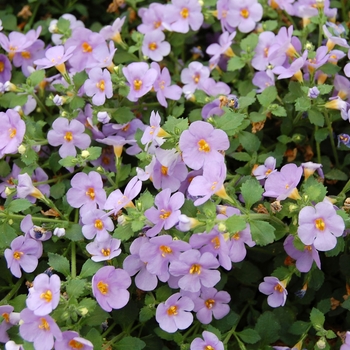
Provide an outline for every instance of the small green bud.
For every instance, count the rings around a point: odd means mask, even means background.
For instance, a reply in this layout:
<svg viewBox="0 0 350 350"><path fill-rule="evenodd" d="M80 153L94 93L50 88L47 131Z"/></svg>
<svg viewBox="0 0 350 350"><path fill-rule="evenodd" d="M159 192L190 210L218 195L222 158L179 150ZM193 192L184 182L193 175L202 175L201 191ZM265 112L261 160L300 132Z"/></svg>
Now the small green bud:
<svg viewBox="0 0 350 350"><path fill-rule="evenodd" d="M90 156L90 154L88 150L83 150L81 154L82 158L86 158Z"/></svg>

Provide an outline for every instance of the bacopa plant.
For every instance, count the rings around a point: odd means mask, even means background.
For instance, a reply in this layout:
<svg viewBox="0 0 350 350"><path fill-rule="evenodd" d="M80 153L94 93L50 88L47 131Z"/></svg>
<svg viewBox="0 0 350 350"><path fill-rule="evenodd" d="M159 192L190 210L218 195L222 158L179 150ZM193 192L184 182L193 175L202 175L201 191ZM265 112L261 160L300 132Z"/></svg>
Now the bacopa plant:
<svg viewBox="0 0 350 350"><path fill-rule="evenodd" d="M187 350L350 349L350 195L350 85L349 2L321 0L177 0L158 2L135 0L115 1L23 0L0 6L0 347L7 350L128 349L176 349Z"/></svg>

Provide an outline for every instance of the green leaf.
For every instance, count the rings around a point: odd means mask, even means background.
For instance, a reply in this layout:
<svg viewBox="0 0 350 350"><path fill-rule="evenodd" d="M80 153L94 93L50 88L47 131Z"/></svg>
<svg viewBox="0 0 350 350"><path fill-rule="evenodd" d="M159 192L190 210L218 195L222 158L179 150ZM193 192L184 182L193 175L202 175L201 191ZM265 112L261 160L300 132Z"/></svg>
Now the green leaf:
<svg viewBox="0 0 350 350"><path fill-rule="evenodd" d="M314 136L315 134L315 138L316 142L320 142L319 143L323 141L328 137L329 133L328 129L327 128L324 128L316 130Z"/></svg>
<svg viewBox="0 0 350 350"><path fill-rule="evenodd" d="M133 232L137 232L141 230L144 226L145 225L144 221L133 220L131 223L131 227Z"/></svg>
<svg viewBox="0 0 350 350"><path fill-rule="evenodd" d="M242 58L238 56L235 56L231 58L230 59L228 62L227 69L228 71L232 71L239 70L244 67L246 63L245 62Z"/></svg>
<svg viewBox="0 0 350 350"><path fill-rule="evenodd" d="M301 321L297 321L293 323L289 330L289 332L295 335L301 335L307 332L309 325L309 323L307 322Z"/></svg>
<svg viewBox="0 0 350 350"><path fill-rule="evenodd" d="M242 217L243 216L236 215L232 215L225 221L224 221L226 226L227 232L232 233L236 233L241 231L246 228L247 225L245 221Z"/></svg>
<svg viewBox="0 0 350 350"><path fill-rule="evenodd" d="M145 322L149 320L153 317L155 316L155 309L148 306L145 306L141 308L139 316L139 320L141 323Z"/></svg>
<svg viewBox="0 0 350 350"><path fill-rule="evenodd" d="M165 285L156 289L156 300L160 302L167 300L172 294L172 290L166 285Z"/></svg>
<svg viewBox="0 0 350 350"><path fill-rule="evenodd" d="M225 114L216 120L216 127L223 130L224 131L229 135L227 136L232 136L236 134L243 120L245 119L245 115L243 114L236 113L225 107L224 110L225 110Z"/></svg>
<svg viewBox="0 0 350 350"><path fill-rule="evenodd" d="M259 139L256 135L246 131L241 131L238 135L238 137L239 141L245 150L250 153L258 151L259 148L261 143Z"/></svg>
<svg viewBox="0 0 350 350"><path fill-rule="evenodd" d="M235 159L240 161L249 162L251 160L251 156L248 153L244 152L234 152L230 154L231 157Z"/></svg>
<svg viewBox="0 0 350 350"><path fill-rule="evenodd" d="M268 20L264 22L263 21L262 25L264 29L264 31L272 31L277 28L278 24L278 21L274 20Z"/></svg>
<svg viewBox="0 0 350 350"><path fill-rule="evenodd" d="M11 168L6 160L0 160L0 177L7 177L11 172Z"/></svg>
<svg viewBox="0 0 350 350"><path fill-rule="evenodd" d="M87 73L84 71L76 73L75 73L73 77L73 81L76 89L78 91L83 84L84 84L88 77Z"/></svg>
<svg viewBox="0 0 350 350"><path fill-rule="evenodd" d="M320 92L321 95L330 93L332 90L334 86L332 85L324 84L320 84L322 85L318 85L317 87Z"/></svg>
<svg viewBox="0 0 350 350"><path fill-rule="evenodd" d="M0 248L5 248L9 247L12 241L17 237L16 230L7 223L4 223L0 225Z"/></svg>
<svg viewBox="0 0 350 350"><path fill-rule="evenodd" d="M26 199L16 199L11 202L8 207L8 210L13 213L17 213L21 211L24 211L34 205Z"/></svg>
<svg viewBox="0 0 350 350"><path fill-rule="evenodd" d="M96 308L92 311L94 312L89 312L89 316L87 317L86 324L88 324L90 326L96 326L100 327L102 323L106 321L110 316L107 312L103 310L98 306L96 304ZM82 303L78 306L80 310L80 306ZM101 347L97 349L102 349L102 347Z"/></svg>
<svg viewBox="0 0 350 350"><path fill-rule="evenodd" d="M338 169L333 169L331 170L325 174L325 178L330 180L334 180L347 181L348 179L348 175L342 171Z"/></svg>
<svg viewBox="0 0 350 350"><path fill-rule="evenodd" d="M102 151L102 148L100 147L91 147L87 148L87 150L89 153L89 155L87 159L90 161L98 159L101 155Z"/></svg>
<svg viewBox="0 0 350 350"><path fill-rule="evenodd" d="M60 32L62 33L66 33L70 28L70 21L62 17L60 17L57 23L57 27Z"/></svg>
<svg viewBox="0 0 350 350"><path fill-rule="evenodd" d="M316 178L310 176L305 183L303 187L303 189L306 195L308 195L308 196L311 201L320 202L323 200L327 193L327 189L322 183L318 182Z"/></svg>
<svg viewBox="0 0 350 350"><path fill-rule="evenodd" d="M311 275L309 281L309 288L312 289L316 290L320 289L324 282L325 276L324 278L324 274L322 270L314 269L312 270L311 271Z"/></svg>
<svg viewBox="0 0 350 350"><path fill-rule="evenodd" d="M27 78L26 83L29 85L34 87L44 80L45 76L45 70L37 70L30 74L31 75Z"/></svg>
<svg viewBox="0 0 350 350"><path fill-rule="evenodd" d="M250 344L254 344L260 340L261 338L259 334L256 330L247 328L249 329L244 329L243 331L235 333L241 338L241 340L244 342Z"/></svg>
<svg viewBox="0 0 350 350"><path fill-rule="evenodd" d="M55 270L65 275L65 276L69 276L70 274L70 265L68 259L63 256L60 255L55 253L48 252L49 262L48 264Z"/></svg>
<svg viewBox="0 0 350 350"><path fill-rule="evenodd" d="M255 329L258 333L260 335L261 339L260 345L267 345L276 341L279 337L279 331L281 327L276 317L272 312L268 311L262 314L258 319L256 324ZM262 348L261 346L260 349Z"/></svg>
<svg viewBox="0 0 350 350"><path fill-rule="evenodd" d="M65 193L65 186L63 182L59 182L51 186L50 193L51 197L54 197L52 198L57 199L62 198Z"/></svg>
<svg viewBox="0 0 350 350"><path fill-rule="evenodd" d="M281 135L277 137L277 140L283 144L289 144L287 143L292 142L292 138L288 136L284 135Z"/></svg>
<svg viewBox="0 0 350 350"><path fill-rule="evenodd" d="M188 120L183 118L176 118L172 116L169 116L163 126L164 130L172 134L176 134L180 135L183 131L188 129Z"/></svg>
<svg viewBox="0 0 350 350"><path fill-rule="evenodd" d="M69 298L78 298L83 294L86 284L86 280L77 279L73 279L69 281L66 287L66 291L68 295Z"/></svg>
<svg viewBox="0 0 350 350"><path fill-rule="evenodd" d="M239 99L239 109L241 110L253 104L256 100L256 98L255 97L247 96L241 96Z"/></svg>
<svg viewBox="0 0 350 350"><path fill-rule="evenodd" d="M103 347L103 341L102 336L98 330L94 328L91 328L84 338L85 338L90 341L93 345L93 348L96 349L102 349ZM90 323L87 324L91 325Z"/></svg>
<svg viewBox="0 0 350 350"><path fill-rule="evenodd" d="M134 114L130 109L129 107L117 107L112 113L112 118L117 122L120 124L125 124L129 122L133 119L135 118Z"/></svg>
<svg viewBox="0 0 350 350"><path fill-rule="evenodd" d="M17 23L17 18L15 15L11 14L5 14L7 15L2 15L1 17L3 29L9 31L14 31L18 32Z"/></svg>
<svg viewBox="0 0 350 350"><path fill-rule="evenodd" d="M311 123L318 126L323 127L324 123L324 116L320 111L313 107L309 110L308 111L308 116Z"/></svg>
<svg viewBox="0 0 350 350"><path fill-rule="evenodd" d="M176 118L180 117L183 113L184 113L185 109L183 104L179 105L178 105L173 108L172 112L172 116L174 116Z"/></svg>
<svg viewBox="0 0 350 350"><path fill-rule="evenodd" d="M305 96L303 96L298 98L297 98L295 102L295 107L296 111L307 111L309 110L311 106L311 102L309 98Z"/></svg>
<svg viewBox="0 0 350 350"><path fill-rule="evenodd" d="M20 95L16 93L12 92L7 92L0 96L0 106L4 107L5 108L13 108L18 106L22 106L27 102L28 96L23 94Z"/></svg>
<svg viewBox="0 0 350 350"><path fill-rule="evenodd" d="M264 246L273 242L275 238L275 233L274 235L275 228L267 222L258 220L254 220L249 222L251 230L252 238L256 243L257 245Z"/></svg>
<svg viewBox="0 0 350 350"><path fill-rule="evenodd" d="M63 159L61 159L59 160L59 164L63 166L64 167L74 167L77 163L77 159L73 156L68 156Z"/></svg>
<svg viewBox="0 0 350 350"><path fill-rule="evenodd" d="M327 63L320 67L319 66L319 70L320 70L328 75L334 75L340 71L341 69L342 68L338 66L331 63Z"/></svg>
<svg viewBox="0 0 350 350"><path fill-rule="evenodd" d="M134 233L131 227L131 224L127 224L125 225L118 225L118 227L114 230L113 237L121 240L122 241L126 241L132 237L133 237Z"/></svg>
<svg viewBox="0 0 350 350"><path fill-rule="evenodd" d="M78 224L73 224L67 228L66 231L65 238L67 238L71 240L72 241L79 241L84 239L84 237L82 234L82 227Z"/></svg>
<svg viewBox="0 0 350 350"><path fill-rule="evenodd" d="M38 154L30 147L26 147L25 153L21 155L21 159L27 166L30 165L35 164L38 159Z"/></svg>
<svg viewBox="0 0 350 350"><path fill-rule="evenodd" d="M81 316L86 316L93 313L97 305L97 304L96 300L89 298L85 298L79 303L78 307L78 311Z"/></svg>
<svg viewBox="0 0 350 350"><path fill-rule="evenodd" d="M145 190L140 196L140 197L137 201L137 203L141 203L142 207L142 210L144 210L148 209L152 207L154 203L154 196L147 190Z"/></svg>
<svg viewBox="0 0 350 350"><path fill-rule="evenodd" d="M246 208L249 210L252 206L252 205L260 200L261 200L264 190L260 184L256 179L252 178L242 184L241 189L241 193L245 201Z"/></svg>
<svg viewBox="0 0 350 350"><path fill-rule="evenodd" d="M281 117L286 117L287 115L286 109L283 107L279 105L274 105L273 108L270 108L271 113L276 116Z"/></svg>
<svg viewBox="0 0 350 350"><path fill-rule="evenodd" d="M101 262L94 262L93 260L89 259L83 264L79 277L83 279L94 275L102 266L103 268L103 263Z"/></svg>
<svg viewBox="0 0 350 350"><path fill-rule="evenodd" d="M117 64L122 64L130 62L135 62L139 61L139 58L135 55L133 54L118 48L118 55L115 55L114 58L114 62Z"/></svg>
<svg viewBox="0 0 350 350"><path fill-rule="evenodd" d="M262 275L260 271L255 265L250 262L246 260L245 260L240 264L240 268L238 265L233 271L233 274L236 279L240 281L240 283L245 284L254 284L261 280L262 276Z"/></svg>
<svg viewBox="0 0 350 350"><path fill-rule="evenodd" d="M254 33L251 33L245 38L241 40L240 46L243 51L248 52L252 52L256 46L258 42L258 35Z"/></svg>
<svg viewBox="0 0 350 350"><path fill-rule="evenodd" d="M74 96L70 103L70 108L73 110L82 109L85 105L85 101L82 97L76 96Z"/></svg>
<svg viewBox="0 0 350 350"><path fill-rule="evenodd" d="M318 330L322 329L325 321L325 317L323 313L316 308L312 308L310 315L310 320L313 326L316 330Z"/></svg>
<svg viewBox="0 0 350 350"><path fill-rule="evenodd" d="M276 98L277 96L277 90L275 86L270 86L263 90L263 91L261 94L257 95L257 97L261 105L265 107L269 107Z"/></svg>
<svg viewBox="0 0 350 350"><path fill-rule="evenodd" d="M251 112L249 115L249 119L253 122L255 123L265 121L266 119L266 115L256 112Z"/></svg>

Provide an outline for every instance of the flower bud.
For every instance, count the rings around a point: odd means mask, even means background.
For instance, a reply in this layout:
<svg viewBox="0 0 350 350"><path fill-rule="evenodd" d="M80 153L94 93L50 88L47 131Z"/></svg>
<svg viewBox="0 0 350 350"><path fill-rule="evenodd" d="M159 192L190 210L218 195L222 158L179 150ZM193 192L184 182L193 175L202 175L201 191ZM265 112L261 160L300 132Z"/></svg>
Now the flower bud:
<svg viewBox="0 0 350 350"><path fill-rule="evenodd" d="M65 229L63 228L55 228L53 232L53 236L54 235L58 237L63 237L65 234Z"/></svg>
<svg viewBox="0 0 350 350"><path fill-rule="evenodd" d="M19 152L22 156L26 151L26 147L22 144L18 147L17 151L18 149L18 154Z"/></svg>
<svg viewBox="0 0 350 350"><path fill-rule="evenodd" d="M86 158L90 156L90 154L88 150L83 150L81 154L82 158Z"/></svg>
<svg viewBox="0 0 350 350"><path fill-rule="evenodd" d="M102 123L105 124L109 122L111 118L110 117L107 112L103 111L97 113L97 120Z"/></svg>
<svg viewBox="0 0 350 350"><path fill-rule="evenodd" d="M324 338L323 337L321 338L317 341L316 346L320 349L325 349L326 346L326 342Z"/></svg>

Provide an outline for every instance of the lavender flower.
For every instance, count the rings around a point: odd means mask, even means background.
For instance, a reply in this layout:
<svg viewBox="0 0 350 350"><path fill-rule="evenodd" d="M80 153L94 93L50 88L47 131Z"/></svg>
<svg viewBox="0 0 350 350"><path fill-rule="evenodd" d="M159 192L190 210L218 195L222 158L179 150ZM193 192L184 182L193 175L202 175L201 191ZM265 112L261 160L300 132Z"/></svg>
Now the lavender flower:
<svg viewBox="0 0 350 350"><path fill-rule="evenodd" d="M74 331L65 331L63 332L62 333L62 339L60 340L56 340L54 346L55 350L79 349L80 350L93 350L93 345L90 341L80 337L78 333Z"/></svg>
<svg viewBox="0 0 350 350"><path fill-rule="evenodd" d="M120 33L123 25L125 21L126 17L121 17L123 18L116 18L112 25L109 25L104 27L100 30L100 34L107 40L111 39L117 43L121 43L121 38Z"/></svg>
<svg viewBox="0 0 350 350"><path fill-rule="evenodd" d="M0 55L0 83L6 83L6 82L11 80L11 74L12 66L10 61L5 55L1 54Z"/></svg>
<svg viewBox="0 0 350 350"><path fill-rule="evenodd" d="M338 147L339 147L341 143L345 145L346 147L350 148L350 135L346 134L339 134L338 137Z"/></svg>
<svg viewBox="0 0 350 350"><path fill-rule="evenodd" d="M7 342L6 342L5 346L5 350L25 350L22 344L19 345L17 344L13 341L9 341Z"/></svg>
<svg viewBox="0 0 350 350"><path fill-rule="evenodd" d="M108 231L112 231L114 229L114 225L112 221L109 217L103 210L97 209L92 209L82 215L82 221L83 225L82 230L83 235L88 239L93 239L96 235L96 240L99 242L103 241L109 238L109 234Z"/></svg>
<svg viewBox="0 0 350 350"><path fill-rule="evenodd" d="M170 262L169 271L173 276L181 276L178 282L178 287L185 291L198 292L202 286L212 288L220 279L220 272L212 269L218 268L220 264L219 263L212 253L206 252L202 254L197 250L193 249L181 253L181 254L177 260Z"/></svg>
<svg viewBox="0 0 350 350"><path fill-rule="evenodd" d="M23 139L26 129L25 122L21 119L20 115L14 109L9 109L5 112L0 112L0 122L1 126L0 131L0 159L4 157L7 154L12 154L17 153L18 146L22 143Z"/></svg>
<svg viewBox="0 0 350 350"><path fill-rule="evenodd" d="M32 217L30 214L27 214L21 222L20 226L21 230L25 235L28 238L32 238L39 241L44 241L49 240L52 236L52 232L47 230L43 227L37 226L33 224Z"/></svg>
<svg viewBox="0 0 350 350"><path fill-rule="evenodd" d="M310 87L308 93L308 97L310 97L312 99L316 99L318 96L320 92L318 88L315 86L311 88Z"/></svg>
<svg viewBox="0 0 350 350"><path fill-rule="evenodd" d="M256 72L253 78L252 83L256 86L260 88L256 90L258 91L256 92L260 93L265 90L268 86L274 86L275 84L275 77L272 71L272 70L267 69L266 72L260 71L262 72Z"/></svg>
<svg viewBox="0 0 350 350"><path fill-rule="evenodd" d="M191 124L188 130L186 130L180 135L179 145L185 164L195 170L202 168L207 162L217 161L219 163L223 163L223 155L219 152L228 149L229 145L228 135L222 130L216 129L209 123L201 121L196 121Z"/></svg>
<svg viewBox="0 0 350 350"><path fill-rule="evenodd" d="M65 118L59 117L53 122L52 126L53 130L49 130L47 137L49 144L53 146L58 146L62 145L59 149L59 155L63 158L70 156L76 156L77 152L75 147L78 147L80 149L85 149L89 146L91 141L89 136L84 133L85 127L82 123L76 120L69 121L69 120Z"/></svg>
<svg viewBox="0 0 350 350"><path fill-rule="evenodd" d="M91 260L97 262L110 260L119 255L120 255L121 251L120 246L121 242L119 239L113 238L109 235L106 239L102 241L98 241L96 240L86 245L86 249L88 253L92 255Z"/></svg>
<svg viewBox="0 0 350 350"><path fill-rule="evenodd" d="M41 242L24 236L17 236L11 243L11 248L5 249L4 255L7 261L7 265L11 272L15 277L20 278L22 274L20 269L22 268L27 273L33 272L36 268L38 264L38 260L41 256L43 251L42 244Z"/></svg>
<svg viewBox="0 0 350 350"><path fill-rule="evenodd" d="M130 91L127 97L130 101L135 102L141 97L145 95L146 93L150 91L154 83L157 78L157 72L154 68L149 68L148 64L144 62L134 62L123 68L123 73L130 87Z"/></svg>
<svg viewBox="0 0 350 350"><path fill-rule="evenodd" d="M347 331L345 336L345 340L344 344L340 347L340 350L350 350L350 332L348 331Z"/></svg>
<svg viewBox="0 0 350 350"><path fill-rule="evenodd" d="M154 61L160 62L162 59L170 53L171 46L168 42L164 41L165 37L164 33L158 30L156 30L145 34L142 47L142 53L147 56Z"/></svg>
<svg viewBox="0 0 350 350"><path fill-rule="evenodd" d="M188 68L184 68L181 73L181 82L185 84L183 87L183 92L187 94L190 93L194 93L196 89L203 89L203 83L209 78L210 72L209 68L205 66L201 63L196 61L189 64Z"/></svg>
<svg viewBox="0 0 350 350"><path fill-rule="evenodd" d="M58 275L52 275L50 278L47 274L44 273L37 275L33 282L33 286L29 290L29 294L26 301L27 306L29 310L33 311L34 315L39 316L43 316L47 315L58 306L60 295L60 286L61 282Z"/></svg>
<svg viewBox="0 0 350 350"><path fill-rule="evenodd" d="M53 319L49 315L43 316L37 316L30 310L26 308L21 311L20 315L22 322L19 328L19 333L22 338L27 341L32 342L36 350L52 350L54 343L54 338L57 340L61 340L62 336L62 332L61 331Z"/></svg>
<svg viewBox="0 0 350 350"><path fill-rule="evenodd" d="M119 309L125 306L129 300L129 293L127 289L131 284L131 279L128 273L121 269L117 269L112 266L104 266L98 270L96 274L92 277L92 286L93 294L98 302L102 309L108 312L112 311L112 309Z"/></svg>
<svg viewBox="0 0 350 350"><path fill-rule="evenodd" d="M181 192L176 193L171 196L171 189L165 189L156 196L154 201L157 208L153 207L148 209L144 213L147 219L155 225L150 229L146 233L148 237L152 237L159 233L163 229L168 230L176 224L181 213L179 209L181 208L184 203L184 196Z"/></svg>
<svg viewBox="0 0 350 350"><path fill-rule="evenodd" d="M13 306L9 305L3 305L1 306L0 307L0 315L2 316L3 320L0 325L0 342L4 343L9 341L9 337L7 333L7 330L11 328L14 324L11 321L10 316L14 309Z"/></svg>
<svg viewBox="0 0 350 350"><path fill-rule="evenodd" d="M234 233L230 241L229 255L232 262L238 262L243 261L246 255L247 251L245 245L247 245L251 247L255 246L256 243L252 240L252 236L250 230L250 226L248 223L246 227L241 231Z"/></svg>
<svg viewBox="0 0 350 350"><path fill-rule="evenodd" d="M265 179L271 174L276 172L278 170L276 169L275 168L276 164L276 160L274 157L270 156L265 160L264 165L261 165L257 167L257 168L253 170L253 174L256 178L257 180L261 180Z"/></svg>
<svg viewBox="0 0 350 350"><path fill-rule="evenodd" d="M268 303L271 307L275 307L284 306L287 296L288 293L284 281L281 282L278 278L274 277L264 277L264 282L260 283L259 287L259 291L264 294L268 295L267 301Z"/></svg>
<svg viewBox="0 0 350 350"><path fill-rule="evenodd" d="M218 338L215 334L208 331L203 331L202 336L204 340L200 338L196 338L192 341L190 346L190 350L200 350L207 349L220 350L224 350L224 346L223 344Z"/></svg>
<svg viewBox="0 0 350 350"><path fill-rule="evenodd" d="M324 175L322 169L322 164L315 163L311 162L305 162L307 163L302 163L301 166L303 167L304 175L305 179L306 179L312 175L317 170L318 175L322 178L324 178Z"/></svg>
<svg viewBox="0 0 350 350"><path fill-rule="evenodd" d="M18 175L17 196L20 198L25 198L29 196L40 199L44 199L45 198L43 194L38 188L34 187L32 180L29 175L27 173Z"/></svg>
<svg viewBox="0 0 350 350"><path fill-rule="evenodd" d="M299 224L298 231L298 235L301 241L306 245L314 245L315 249L322 251L327 251L333 249L337 243L336 237L340 237L343 233L345 229L344 220L336 212L332 204L325 198L323 202L317 203L315 207L307 206L301 209L298 220Z"/></svg>
<svg viewBox="0 0 350 350"><path fill-rule="evenodd" d="M159 324L160 328L169 333L173 333L180 329L186 329L192 324L193 320L193 316L190 311L192 311L194 307L194 303L189 297L185 296L181 296L180 293L175 293L167 299L164 303L160 303L157 308L156 313L156 319Z"/></svg>
<svg viewBox="0 0 350 350"><path fill-rule="evenodd" d="M151 32L155 30L165 30L163 29L171 30L170 25L166 20L166 12L169 8L169 6L158 3L151 3L148 8L140 8L138 12L139 17L142 19L142 23L137 28L138 32L145 34Z"/></svg>
<svg viewBox="0 0 350 350"><path fill-rule="evenodd" d="M100 106L104 104L106 98L111 98L113 95L113 89L112 85L111 76L107 69L102 70L102 69L97 67L93 68L89 71L89 79L86 80L84 84L84 89L87 96L92 97L92 103L97 106Z"/></svg>

